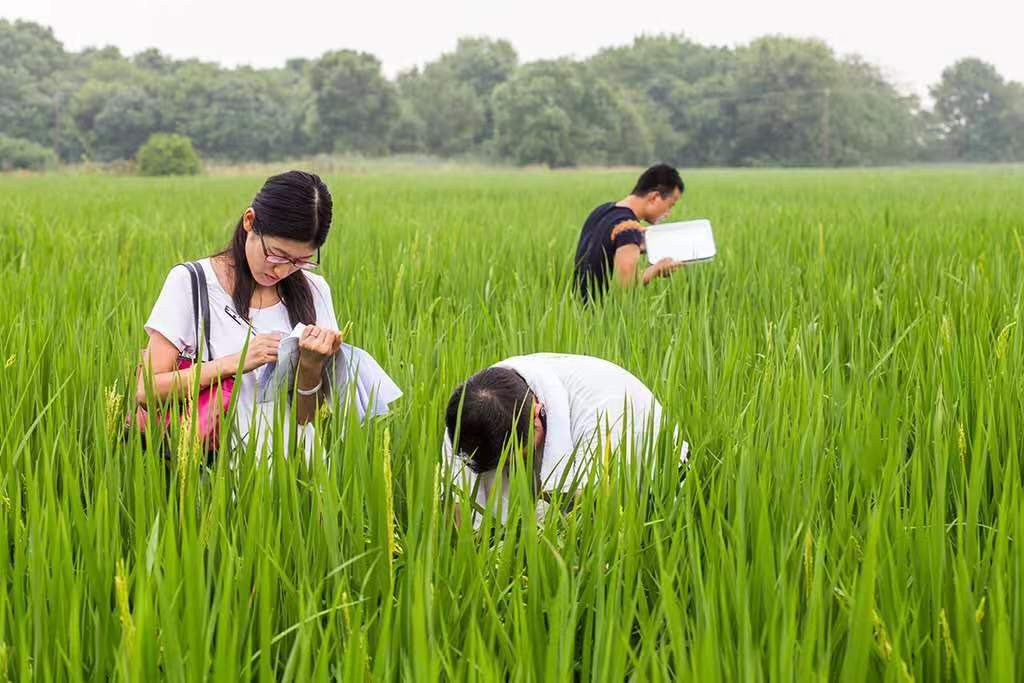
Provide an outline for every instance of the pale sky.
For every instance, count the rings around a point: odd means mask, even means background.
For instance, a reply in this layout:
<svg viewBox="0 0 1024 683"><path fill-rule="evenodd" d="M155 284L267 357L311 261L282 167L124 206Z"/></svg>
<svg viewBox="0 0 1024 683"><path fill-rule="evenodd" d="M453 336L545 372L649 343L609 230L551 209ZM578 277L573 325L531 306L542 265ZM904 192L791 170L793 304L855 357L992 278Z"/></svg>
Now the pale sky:
<svg viewBox="0 0 1024 683"><path fill-rule="evenodd" d="M370 52L380 58L388 75L424 63L453 48L458 36L479 35L509 39L524 61L562 56L586 57L603 47L626 44L639 34L682 33L699 43L735 46L769 33L822 38L841 54L857 53L881 67L890 80L906 91L922 94L940 77L942 69L961 57L976 56L993 63L1004 77L1024 82L1024 0L843 0L747 0L661 1L553 0L380 0L367 2L215 0L0 0L0 18L33 20L53 28L58 39L70 50L112 44L129 56L151 46L177 58L195 57L227 65L280 66L289 57L315 57L330 49L347 48Z"/></svg>

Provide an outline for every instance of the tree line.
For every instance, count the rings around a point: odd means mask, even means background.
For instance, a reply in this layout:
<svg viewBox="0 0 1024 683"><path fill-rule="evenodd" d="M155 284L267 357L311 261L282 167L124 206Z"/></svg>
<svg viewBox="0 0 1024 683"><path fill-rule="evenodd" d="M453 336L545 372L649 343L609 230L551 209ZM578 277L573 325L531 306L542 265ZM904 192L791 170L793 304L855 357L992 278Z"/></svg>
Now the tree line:
<svg viewBox="0 0 1024 683"><path fill-rule="evenodd" d="M522 63L510 42L482 37L460 38L455 48L423 66L387 79L374 55L342 48L313 59L289 59L280 69L228 68L194 59L175 60L153 48L128 57L114 47L67 51L49 28L30 22L0 20L0 150L43 150L66 163L131 159L152 133L186 135L203 158L230 161L271 160L322 153L375 155L414 154L552 166L642 164L658 159L682 166L836 166L938 161L1024 161L1024 85L1004 79L993 66L973 57L950 64L930 90L930 106L900 91L876 66L854 56L841 56L822 41L769 35L735 48L705 46L678 35L637 37L632 44L604 49L585 60L557 59Z"/></svg>

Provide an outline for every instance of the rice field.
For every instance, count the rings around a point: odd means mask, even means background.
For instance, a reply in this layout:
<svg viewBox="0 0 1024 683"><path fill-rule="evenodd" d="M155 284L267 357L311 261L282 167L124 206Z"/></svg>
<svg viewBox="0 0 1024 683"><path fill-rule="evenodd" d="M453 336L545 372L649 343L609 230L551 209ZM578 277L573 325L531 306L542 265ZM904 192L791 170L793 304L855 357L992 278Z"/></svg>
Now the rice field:
<svg viewBox="0 0 1024 683"><path fill-rule="evenodd" d="M1024 676L1024 549L1024 332L1020 324L1024 277L1024 168L990 168L852 171L683 171L688 188L673 217L711 218L720 255L640 292L621 292L596 307L582 308L571 295L571 261L580 224L593 205L625 196L637 172L387 171L328 176L336 218L322 258L340 321L352 320L351 342L372 352L406 392L392 415L362 430L344 415L345 439L329 439L327 462L277 459L272 467L246 459L205 472L195 457L170 467L120 431L145 320L170 266L218 251L264 177L150 179L74 176L0 177L0 270L5 288L0 323L0 679L21 680L885 680L1015 680ZM691 465L681 488L668 471L641 489L613 466L567 515L550 514L539 527L515 504L508 527L455 528L450 497L438 498L443 412L451 388L474 371L505 357L537 350L592 354L622 364L650 386L691 443Z"/></svg>

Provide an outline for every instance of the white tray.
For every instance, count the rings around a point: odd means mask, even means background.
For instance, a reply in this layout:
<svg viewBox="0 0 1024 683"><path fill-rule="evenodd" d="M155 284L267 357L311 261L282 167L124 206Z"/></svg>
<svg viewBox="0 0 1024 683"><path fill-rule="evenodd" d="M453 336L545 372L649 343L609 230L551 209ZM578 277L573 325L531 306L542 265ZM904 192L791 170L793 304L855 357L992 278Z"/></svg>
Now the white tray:
<svg viewBox="0 0 1024 683"><path fill-rule="evenodd" d="M647 256L650 263L655 263L663 258L668 257L677 261L688 262L700 261L712 259L717 252L711 224L707 218L652 226L645 232Z"/></svg>

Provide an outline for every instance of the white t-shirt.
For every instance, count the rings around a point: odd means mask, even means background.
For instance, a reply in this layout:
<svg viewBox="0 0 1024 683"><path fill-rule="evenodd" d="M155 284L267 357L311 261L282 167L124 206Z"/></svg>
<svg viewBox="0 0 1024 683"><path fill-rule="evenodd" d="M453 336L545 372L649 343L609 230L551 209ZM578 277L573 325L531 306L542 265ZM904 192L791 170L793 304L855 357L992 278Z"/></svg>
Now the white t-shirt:
<svg viewBox="0 0 1024 683"><path fill-rule="evenodd" d="M545 491L559 490L566 491L586 483L594 455L601 451L606 434L613 451L621 446L627 458L648 452L662 430L662 408L650 390L638 379L626 370L608 361L595 357L567 354L539 353L510 358L494 365L515 370L544 405L546 412L546 429L540 473L541 485ZM461 459L453 457L451 440L445 431L444 454L450 459L455 484L477 490L476 502L485 507L497 475L494 471L475 475ZM501 515L503 522L507 513L508 476L502 478ZM688 452L688 444L680 442L679 462L685 462ZM672 431L673 439L679 440L678 429Z"/></svg>
<svg viewBox="0 0 1024 683"><path fill-rule="evenodd" d="M170 341L179 351L195 352L197 345L190 277L186 267L176 265L169 273L145 326L147 333L157 332ZM250 332L247 326L236 322L225 310L225 306L234 311L233 301L218 280L208 257L200 261L206 276L210 308L210 343L217 358L240 353ZM244 446L254 429L257 436L257 452L262 451L265 439L273 424L275 403L259 403L256 399L257 369L235 378L234 390L237 409L237 443ZM334 310L329 286L323 277L300 270L300 275L306 277L311 286L318 326L335 330L339 329ZM260 309L250 308L249 315L251 324L257 331L289 333L292 328L284 302L279 302L275 305Z"/></svg>

